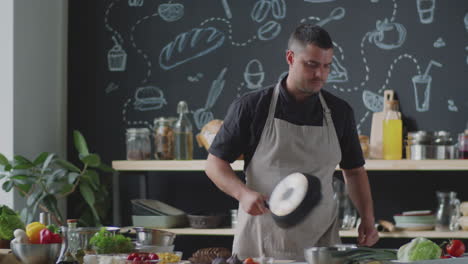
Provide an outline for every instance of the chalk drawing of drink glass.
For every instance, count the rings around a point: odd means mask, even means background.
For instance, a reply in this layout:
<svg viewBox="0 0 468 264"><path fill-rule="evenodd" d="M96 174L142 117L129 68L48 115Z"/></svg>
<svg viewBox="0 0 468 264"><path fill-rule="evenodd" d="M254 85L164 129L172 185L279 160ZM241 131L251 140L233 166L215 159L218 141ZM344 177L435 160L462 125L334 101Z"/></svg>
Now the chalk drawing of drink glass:
<svg viewBox="0 0 468 264"><path fill-rule="evenodd" d="M417 8L420 20L421 23L426 24L432 23L434 18L435 2L435 0L416 0L417 4Z"/></svg>
<svg viewBox="0 0 468 264"><path fill-rule="evenodd" d="M430 93L432 77L428 74L431 67L433 65L440 67L443 65L435 61L431 60L423 75L415 75L412 79L415 96L416 110L419 112L424 112L429 110Z"/></svg>
<svg viewBox="0 0 468 264"><path fill-rule="evenodd" d="M113 40L115 44L114 45L111 50L108 51L108 67L110 71L125 71L126 67L127 54L126 53L122 48L122 47L118 42L115 37L112 37Z"/></svg>

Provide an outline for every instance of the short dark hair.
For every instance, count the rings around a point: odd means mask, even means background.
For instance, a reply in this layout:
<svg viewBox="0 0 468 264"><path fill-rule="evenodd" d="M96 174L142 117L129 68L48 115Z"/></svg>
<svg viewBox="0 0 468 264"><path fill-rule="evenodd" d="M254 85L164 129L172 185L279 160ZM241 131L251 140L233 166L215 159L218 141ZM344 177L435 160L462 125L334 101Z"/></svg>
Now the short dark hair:
<svg viewBox="0 0 468 264"><path fill-rule="evenodd" d="M330 36L327 31L319 26L310 24L300 24L294 31L291 35L288 42L288 49L292 49L295 44L299 44L304 47L308 44L312 44L317 46L323 49L328 49L333 48L333 43Z"/></svg>

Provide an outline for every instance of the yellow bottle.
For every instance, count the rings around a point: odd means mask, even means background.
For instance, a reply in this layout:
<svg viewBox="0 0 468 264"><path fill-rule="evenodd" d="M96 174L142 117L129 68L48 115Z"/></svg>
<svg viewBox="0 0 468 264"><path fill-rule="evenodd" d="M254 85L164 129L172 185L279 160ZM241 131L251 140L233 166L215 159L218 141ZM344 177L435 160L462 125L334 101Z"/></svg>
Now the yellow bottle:
<svg viewBox="0 0 468 264"><path fill-rule="evenodd" d="M403 133L403 128L400 111L398 113L398 101L392 99L389 103L385 118L383 122L383 158L386 160L398 160L402 159Z"/></svg>

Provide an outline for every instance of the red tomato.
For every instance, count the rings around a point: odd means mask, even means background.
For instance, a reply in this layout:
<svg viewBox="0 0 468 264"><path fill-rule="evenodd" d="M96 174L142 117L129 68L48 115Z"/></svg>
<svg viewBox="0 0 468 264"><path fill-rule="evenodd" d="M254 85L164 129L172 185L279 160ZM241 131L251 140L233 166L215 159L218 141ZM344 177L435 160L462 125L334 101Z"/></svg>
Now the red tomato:
<svg viewBox="0 0 468 264"><path fill-rule="evenodd" d="M140 260L143 261L148 260L148 259L147 255L140 255Z"/></svg>
<svg viewBox="0 0 468 264"><path fill-rule="evenodd" d="M460 240L451 240L449 244L446 246L446 250L448 254L454 257L460 257L465 251L465 247L464 243Z"/></svg>
<svg viewBox="0 0 468 264"><path fill-rule="evenodd" d="M244 260L244 264L254 264L255 262L252 258L248 258Z"/></svg>
<svg viewBox="0 0 468 264"><path fill-rule="evenodd" d="M138 256L134 258L133 261L133 262L137 262L141 261L141 258Z"/></svg>
<svg viewBox="0 0 468 264"><path fill-rule="evenodd" d="M148 256L148 259L151 260L158 260L159 258L159 256L158 255L154 253L150 253Z"/></svg>
<svg viewBox="0 0 468 264"><path fill-rule="evenodd" d="M138 254L136 253L132 253L128 255L127 260L134 260L135 257L138 257Z"/></svg>

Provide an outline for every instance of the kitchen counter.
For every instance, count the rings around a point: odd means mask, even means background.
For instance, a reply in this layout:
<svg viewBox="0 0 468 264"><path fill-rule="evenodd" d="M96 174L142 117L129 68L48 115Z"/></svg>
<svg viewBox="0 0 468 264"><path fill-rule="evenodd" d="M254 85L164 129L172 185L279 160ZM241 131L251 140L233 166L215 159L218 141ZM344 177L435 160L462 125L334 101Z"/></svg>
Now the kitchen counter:
<svg viewBox="0 0 468 264"><path fill-rule="evenodd" d="M20 263L13 254L12 254L10 249L0 249L0 264L20 264Z"/></svg>

